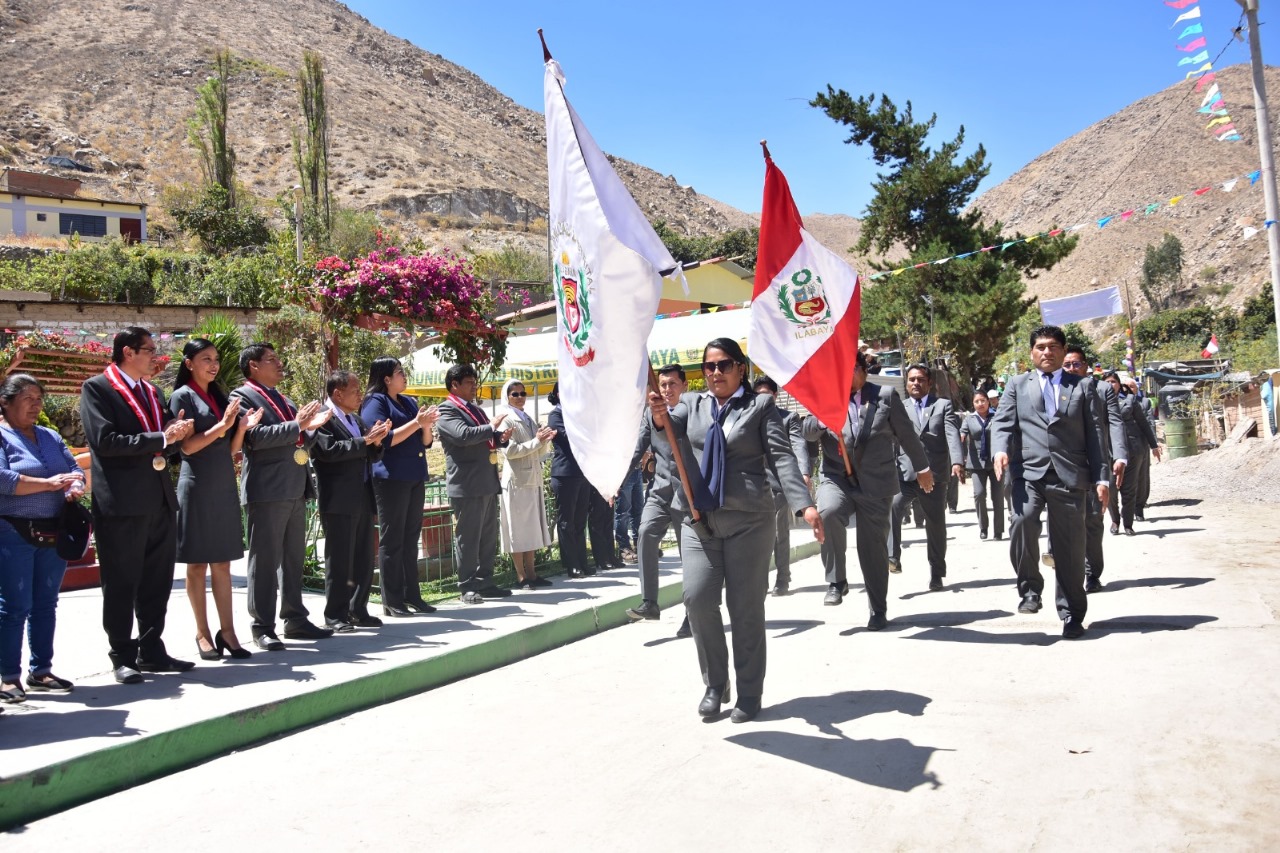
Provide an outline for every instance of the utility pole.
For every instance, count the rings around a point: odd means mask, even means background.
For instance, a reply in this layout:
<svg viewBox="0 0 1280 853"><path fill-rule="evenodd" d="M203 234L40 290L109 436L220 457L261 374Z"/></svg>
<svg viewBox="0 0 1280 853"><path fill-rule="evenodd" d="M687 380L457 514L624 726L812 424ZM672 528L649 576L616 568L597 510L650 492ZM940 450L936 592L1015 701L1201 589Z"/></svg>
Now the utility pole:
<svg viewBox="0 0 1280 853"><path fill-rule="evenodd" d="M1263 62L1258 20L1259 0L1236 0L1244 9L1247 21L1254 93L1262 183L1264 192L1267 222L1271 224L1266 228L1270 257L1270 275L1273 293L1273 312L1280 328L1280 199L1277 195L1276 177L1268 106L1266 96Z"/></svg>

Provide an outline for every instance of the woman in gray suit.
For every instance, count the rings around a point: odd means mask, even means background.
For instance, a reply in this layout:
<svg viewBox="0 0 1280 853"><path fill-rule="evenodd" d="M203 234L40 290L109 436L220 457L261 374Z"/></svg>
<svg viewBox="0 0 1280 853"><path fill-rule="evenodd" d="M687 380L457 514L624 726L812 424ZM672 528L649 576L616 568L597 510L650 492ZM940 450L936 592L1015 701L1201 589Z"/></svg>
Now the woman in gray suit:
<svg viewBox="0 0 1280 853"><path fill-rule="evenodd" d="M752 720L760 710L766 658L764 606L769 561L775 533L773 497L765 469L773 469L791 508L804 516L821 542L822 526L771 397L755 395L745 383L747 371L745 356L736 341L719 337L705 346L702 367L708 391L685 394L669 414L664 399L653 393L648 396L656 427L670 428L681 443L698 519L693 519L682 489L675 489L675 504L686 516L680 533L684 567L684 601L707 691L697 711L704 717L716 716L730 697L727 649L719 604L722 587L733 627L732 638L738 699L730 718L736 723Z"/></svg>

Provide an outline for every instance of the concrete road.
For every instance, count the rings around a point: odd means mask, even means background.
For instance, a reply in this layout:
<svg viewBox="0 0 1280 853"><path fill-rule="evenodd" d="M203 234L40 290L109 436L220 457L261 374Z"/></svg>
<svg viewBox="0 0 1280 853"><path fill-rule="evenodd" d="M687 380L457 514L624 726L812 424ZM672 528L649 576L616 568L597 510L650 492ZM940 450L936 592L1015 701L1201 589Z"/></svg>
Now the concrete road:
<svg viewBox="0 0 1280 853"><path fill-rule="evenodd" d="M891 577L891 629L868 634L864 600L855 590L839 608L822 606L821 567L815 557L797 565L794 595L769 601L769 666L764 711L755 723L702 722L694 712L702 693L692 642L672 639L682 609L669 609L663 621L620 628L484 675L322 725L45 819L3 836L6 850L230 851L235 850L881 850L1276 849L1280 844L1276 609L1280 596L1274 504L1227 507L1183 501L1153 506L1137 537L1107 537L1107 590L1091 597L1086 639L1064 642L1052 610L1020 617L1005 543L978 542L973 512L951 516L948 589L929 594L922 531L909 529L904 574Z"/></svg>

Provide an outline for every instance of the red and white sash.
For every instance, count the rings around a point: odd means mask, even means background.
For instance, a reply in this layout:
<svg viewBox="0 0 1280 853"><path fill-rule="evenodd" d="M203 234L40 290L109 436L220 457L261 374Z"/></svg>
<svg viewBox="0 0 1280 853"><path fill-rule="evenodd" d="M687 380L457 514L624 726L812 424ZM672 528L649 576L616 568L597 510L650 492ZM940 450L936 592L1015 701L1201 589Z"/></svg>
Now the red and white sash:
<svg viewBox="0 0 1280 853"><path fill-rule="evenodd" d="M144 409L135 395L128 385L122 373L116 364L110 364L105 371L105 376L114 389L123 397L146 432L159 432L164 431L159 399L159 392L142 379L138 381L149 404L148 409Z"/></svg>
<svg viewBox="0 0 1280 853"><path fill-rule="evenodd" d="M472 409L471 405L456 395L451 393L447 396L447 400L463 411L469 420L476 426L481 426L488 423L487 419L477 415ZM496 439L491 437L488 442L488 445L491 450L496 450L497 446Z"/></svg>
<svg viewBox="0 0 1280 853"><path fill-rule="evenodd" d="M262 386L251 380L246 380L245 384L255 390L271 407L280 419L281 424L294 419L296 413L283 398L285 407L284 411L275 403L271 394ZM300 429L296 445L301 447L304 443L304 438Z"/></svg>

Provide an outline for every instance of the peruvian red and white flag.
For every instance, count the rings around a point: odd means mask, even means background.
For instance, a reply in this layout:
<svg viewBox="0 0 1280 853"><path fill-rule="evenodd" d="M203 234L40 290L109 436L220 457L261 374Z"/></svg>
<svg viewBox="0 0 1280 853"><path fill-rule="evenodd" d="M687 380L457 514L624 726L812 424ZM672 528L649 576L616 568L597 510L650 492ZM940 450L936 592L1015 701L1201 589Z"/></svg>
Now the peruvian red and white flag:
<svg viewBox="0 0 1280 853"><path fill-rule="evenodd" d="M1211 338L1209 342L1202 352L1202 358L1209 358L1219 352L1219 346L1216 338L1216 334L1211 334Z"/></svg>
<svg viewBox="0 0 1280 853"><path fill-rule="evenodd" d="M574 455L586 479L606 498L614 496L627 474L645 403L649 366L647 343L661 297L663 274L684 275L564 95L564 74L544 45L544 94L549 186L549 220L553 289L557 304L558 376L561 409Z"/></svg>
<svg viewBox="0 0 1280 853"><path fill-rule="evenodd" d="M849 393L858 350L860 311L860 284L858 275L843 259L820 244L804 227L785 178L765 149L766 173L748 343L750 358L818 418L823 425L839 433L848 418Z"/></svg>

